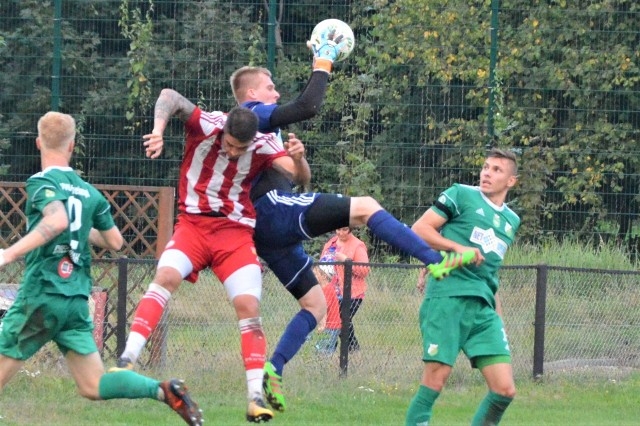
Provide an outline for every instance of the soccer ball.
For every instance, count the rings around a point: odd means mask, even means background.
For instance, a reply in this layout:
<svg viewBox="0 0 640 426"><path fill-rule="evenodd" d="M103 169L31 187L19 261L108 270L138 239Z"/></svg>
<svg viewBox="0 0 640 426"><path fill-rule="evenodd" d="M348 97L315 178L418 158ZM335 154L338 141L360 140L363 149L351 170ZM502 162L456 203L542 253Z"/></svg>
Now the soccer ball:
<svg viewBox="0 0 640 426"><path fill-rule="evenodd" d="M322 44L321 35L327 31L330 33L329 40L342 46L335 61L343 61L350 55L355 45L355 38L352 30L349 25L342 21L337 19L326 19L316 25L313 30L310 38L310 42L315 45Z"/></svg>

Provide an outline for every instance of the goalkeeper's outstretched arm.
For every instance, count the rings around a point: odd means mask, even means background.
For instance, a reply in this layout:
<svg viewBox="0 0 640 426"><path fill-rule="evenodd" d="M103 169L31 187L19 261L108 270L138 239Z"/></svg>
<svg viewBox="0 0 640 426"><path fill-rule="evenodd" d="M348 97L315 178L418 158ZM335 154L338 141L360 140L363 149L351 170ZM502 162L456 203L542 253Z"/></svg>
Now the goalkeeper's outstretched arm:
<svg viewBox="0 0 640 426"><path fill-rule="evenodd" d="M270 120L270 124L272 128L282 127L286 125L303 121L314 117L318 113L324 99L329 77L327 73L323 72L314 71L305 88L297 98L283 105L278 106L272 113Z"/></svg>

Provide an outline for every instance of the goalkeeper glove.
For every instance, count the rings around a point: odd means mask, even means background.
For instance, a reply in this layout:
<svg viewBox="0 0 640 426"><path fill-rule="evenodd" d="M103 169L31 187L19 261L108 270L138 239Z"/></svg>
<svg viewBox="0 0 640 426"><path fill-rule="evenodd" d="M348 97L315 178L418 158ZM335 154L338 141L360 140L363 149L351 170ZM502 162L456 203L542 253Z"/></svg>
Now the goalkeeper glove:
<svg viewBox="0 0 640 426"><path fill-rule="evenodd" d="M333 63L337 58L341 50L347 43L343 35L338 35L336 38L335 30L330 30L328 29L319 35L319 40L317 43L307 42L307 44L312 50L314 55L313 70L322 70L328 73L331 72Z"/></svg>

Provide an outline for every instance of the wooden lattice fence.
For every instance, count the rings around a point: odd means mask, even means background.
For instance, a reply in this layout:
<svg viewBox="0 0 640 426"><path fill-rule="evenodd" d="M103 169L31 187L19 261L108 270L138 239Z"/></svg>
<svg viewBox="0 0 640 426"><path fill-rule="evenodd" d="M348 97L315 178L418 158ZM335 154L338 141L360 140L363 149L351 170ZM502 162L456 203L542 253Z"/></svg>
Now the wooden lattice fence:
<svg viewBox="0 0 640 426"><path fill-rule="evenodd" d="M95 185L105 196L112 206L113 217L125 240L122 250L115 252L94 247L93 258L97 259L93 267L94 286L102 288L107 294L103 325L104 335L103 354L107 357L117 355L117 343L115 335L118 324L118 308L122 319L125 309L127 320L131 317L140 298L153 276L155 265L151 260L158 257L171 237L174 222L175 190L171 187L147 187L100 185ZM24 183L0 182L0 248L6 248L27 233L27 221L24 212L27 199ZM24 263L20 261L0 270L0 283L20 283L24 270ZM126 288L126 298L119 298L122 294L123 280ZM123 263L117 260L141 259L137 262L129 261ZM152 345L151 357L156 346Z"/></svg>
<svg viewBox="0 0 640 426"><path fill-rule="evenodd" d="M105 196L112 206L113 217L125 238L124 248L117 253L110 253L106 250L97 249L94 253L95 258L127 257L132 258L157 258L171 236L173 224L175 197L175 190L171 187L147 187L100 185L95 185ZM24 210L26 202L26 193L24 183L0 182L0 244L3 249L10 245L25 234L27 225Z"/></svg>

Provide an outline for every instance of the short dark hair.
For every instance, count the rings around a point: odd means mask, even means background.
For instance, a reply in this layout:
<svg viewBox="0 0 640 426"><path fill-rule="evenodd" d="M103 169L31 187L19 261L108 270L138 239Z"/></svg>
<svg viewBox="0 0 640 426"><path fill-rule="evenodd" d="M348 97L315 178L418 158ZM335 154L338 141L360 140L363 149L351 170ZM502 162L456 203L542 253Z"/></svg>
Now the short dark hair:
<svg viewBox="0 0 640 426"><path fill-rule="evenodd" d="M489 152L486 157L489 158L502 158L507 159L513 162L513 175L517 175L518 170L516 154L513 151L496 148L492 148Z"/></svg>
<svg viewBox="0 0 640 426"><path fill-rule="evenodd" d="M224 132L235 138L242 143L250 143L255 137L258 130L258 118L255 113L247 108L236 106L229 111L224 127Z"/></svg>

